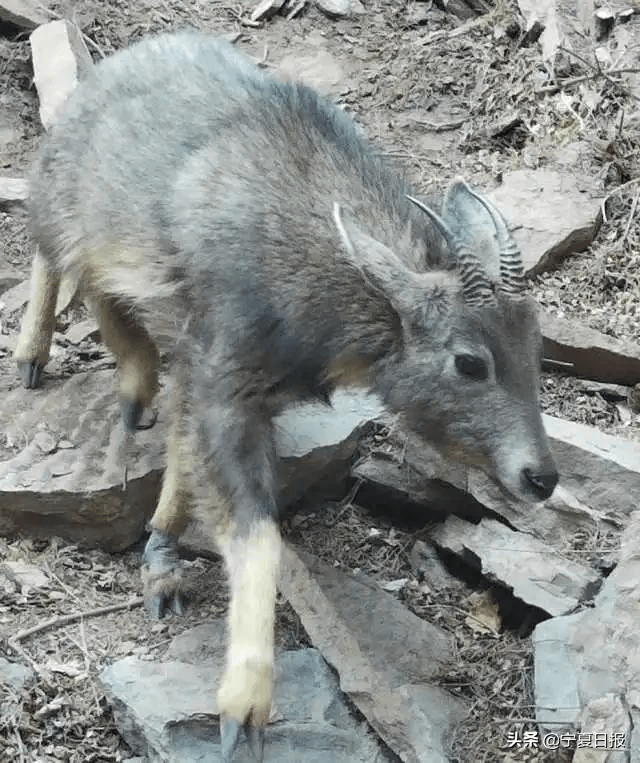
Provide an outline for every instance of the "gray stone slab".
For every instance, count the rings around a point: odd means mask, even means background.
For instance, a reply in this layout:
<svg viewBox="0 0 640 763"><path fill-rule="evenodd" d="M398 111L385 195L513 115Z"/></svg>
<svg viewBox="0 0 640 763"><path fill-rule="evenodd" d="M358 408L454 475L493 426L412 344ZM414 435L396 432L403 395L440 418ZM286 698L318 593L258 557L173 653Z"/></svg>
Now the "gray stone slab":
<svg viewBox="0 0 640 763"><path fill-rule="evenodd" d="M30 591L48 587L50 582L49 577L36 565L20 560L13 560L0 563L0 577L5 577L13 583L24 594L28 594Z"/></svg>
<svg viewBox="0 0 640 763"><path fill-rule="evenodd" d="M250 16L251 21L256 22L266 20L277 14L284 4L285 0L261 0L251 13Z"/></svg>
<svg viewBox="0 0 640 763"><path fill-rule="evenodd" d="M331 18L342 18L365 13L365 9L360 0L316 0L316 4L320 9L324 13Z"/></svg>
<svg viewBox="0 0 640 763"><path fill-rule="evenodd" d="M554 268L565 258L571 254L585 250L594 239L601 221L600 199L591 197L583 191L574 169L521 169L505 174L501 185L489 194L508 221L517 226L512 232L521 249L525 271L531 274Z"/></svg>
<svg viewBox="0 0 640 763"><path fill-rule="evenodd" d="M28 302L29 296L29 281L21 278L20 281L3 290L3 292L0 296L0 313L9 314L23 307Z"/></svg>
<svg viewBox="0 0 640 763"><path fill-rule="evenodd" d="M275 65L275 74L281 79L288 81L299 81L318 90L323 94L337 96L349 81L354 63L347 58L339 58L328 50L326 37L321 34L319 30L313 30L301 40L292 39L282 57Z"/></svg>
<svg viewBox="0 0 640 763"><path fill-rule="evenodd" d="M452 728L467 712L465 704L436 685L434 679L437 674L444 671L452 653L449 636L439 629L415 616L391 596L363 577L346 574L287 546L284 552L279 588L298 613L314 644L339 674L341 688L346 692L382 738L402 760L412 763L444 763L447 759L447 744Z"/></svg>
<svg viewBox="0 0 640 763"><path fill-rule="evenodd" d="M121 550L140 538L146 520L154 509L164 462L157 429L137 433L135 438L126 436L120 422L119 408L114 391L114 373L109 371L78 374L60 384L48 382L42 389L26 390L17 386L6 394L1 405L5 441L17 451L14 456L0 463L0 533L24 532L40 535L56 534L87 545L98 545L111 550ZM46 434L54 446L43 448L39 443L42 434ZM127 465L127 489L123 490L124 465Z"/></svg>
<svg viewBox="0 0 640 763"><path fill-rule="evenodd" d="M598 572L567 558L562 557L556 549L526 533L516 532L500 522L490 519L482 519L479 524L473 524L457 517L449 517L443 524L435 528L430 534L434 542L480 569L482 574L512 590L514 596L555 616L570 613L581 603L590 600L600 587L601 577Z"/></svg>
<svg viewBox="0 0 640 763"><path fill-rule="evenodd" d="M0 4L0 20L13 24L25 30L32 30L40 24L45 24L48 20L48 16L44 10L44 4L36 0L4 0Z"/></svg>
<svg viewBox="0 0 640 763"><path fill-rule="evenodd" d="M536 627L533 638L535 659L534 664L536 695L536 717L543 727L552 730L565 727L574 727L577 723L580 712L580 701L577 677L574 671L567 669L571 662L568 636L572 628L580 619L581 615L577 614L543 621Z"/></svg>
<svg viewBox="0 0 640 763"><path fill-rule="evenodd" d="M216 762L220 760L219 723L215 701L215 691L221 676L224 660L222 653L210 653L203 661L184 644L178 647L186 661L169 660L158 663L128 657L106 668L100 676L112 704L118 729L135 753L168 763ZM265 763L325 763L329 760L336 763L383 763L392 759L364 724L353 717L342 696L335 676L315 649L281 652L276 661L274 712L265 734ZM191 637L192 645L220 640L224 624L219 622L198 628L198 633ZM236 752L237 760L251 760L251 754L244 739Z"/></svg>
<svg viewBox="0 0 640 763"><path fill-rule="evenodd" d="M4 312L5 310L3 299L3 294L24 280L22 273L16 268L11 265L7 262L0 264L0 312ZM0 206L2 206L1 199L0 201Z"/></svg>
<svg viewBox="0 0 640 763"><path fill-rule="evenodd" d="M20 663L10 661L3 657L0 657L0 685L17 694L26 686L36 678L35 674L32 669Z"/></svg>
<svg viewBox="0 0 640 763"><path fill-rule="evenodd" d="M540 24L543 30L539 40L541 46L543 59L548 62L553 62L561 46L574 48L575 39L583 40L592 33L593 17L593 2L582 0L518 0L518 4L526 21L527 30L531 28L535 23Z"/></svg>
<svg viewBox="0 0 640 763"><path fill-rule="evenodd" d="M605 528L614 530L623 526L637 506L637 496L640 492L640 444L631 440L606 434L594 427L543 415L543 419L560 474L560 485L552 497L543 503L528 504L510 498L482 471L443 460L432 447L410 434L401 433L402 462L373 454L376 469L369 467L369 472L396 492L399 497L408 496L417 503L424 502L425 508L445 513L455 512L479 519L486 514L482 507L489 508L508 520L511 525L519 530L533 533L553 546L563 534L574 532L577 527L594 528L596 522L605 522ZM369 476L360 472L357 465L354 471L361 476Z"/></svg>
<svg viewBox="0 0 640 763"><path fill-rule="evenodd" d="M563 443L617 465L619 467L635 474L640 474L640 442L607 434L597 428L547 415L543 415L544 424L547 432L555 444Z"/></svg>
<svg viewBox="0 0 640 763"><path fill-rule="evenodd" d="M151 429L126 436L121 423L113 371L97 371L78 374L61 382L46 377L43 388L30 391L17 386L0 401L0 412L6 444L15 454L0 463L0 534L22 532L44 536L56 534L87 546L99 545L109 550L121 550L138 540L155 508L164 464L164 444L168 420L166 395L160 394L157 424ZM335 395L334 407L315 405L294 408L276 419L277 447L281 457L279 480L282 503L294 502L317 483L340 490L349 474L351 460L359 439L359 429L378 408L370 401L360 404L352 392ZM125 465L127 469L126 489L122 489Z"/></svg>
<svg viewBox="0 0 640 763"><path fill-rule="evenodd" d="M291 458L303 456L316 449L331 446L349 437L354 430L380 415L384 410L381 402L377 397L348 389L339 389L333 394L330 406L320 403L312 403L296 406L283 412L275 420L278 453L283 457Z"/></svg>
<svg viewBox="0 0 640 763"><path fill-rule="evenodd" d="M640 714L640 650L637 645L640 628L640 609L637 604L640 587L640 512L636 511L625 531L618 565L605 581L591 608L568 616L554 618L539 624L534 632L536 716L543 727L557 729L562 726L577 727L588 733L600 730L587 727L595 725L595 718L604 718L607 731L625 734L629 757L611 758L617 760L640 761L640 748L637 744L636 723Z"/></svg>
<svg viewBox="0 0 640 763"><path fill-rule="evenodd" d="M27 182L24 178L6 177L0 177L0 207L4 207L5 205L22 204L26 201L28 193L28 187Z"/></svg>
<svg viewBox="0 0 640 763"><path fill-rule="evenodd" d="M43 126L48 129L54 124L66 100L77 84L78 80L92 65L92 60L79 29L76 25L66 19L62 19L43 24L33 31L30 37L34 75L34 82L40 99L40 115Z"/></svg>
<svg viewBox="0 0 640 763"><path fill-rule="evenodd" d="M425 584L435 592L440 592L449 589L460 589L464 587L464 583L458 578L450 574L440 559L434 546L421 540L416 540L409 554L409 558L414 574L422 579Z"/></svg>
<svg viewBox="0 0 640 763"><path fill-rule="evenodd" d="M20 282L3 291L0 297L0 313L9 314L24 307L29 300L30 286L30 280L20 277ZM62 277L60 288L57 299L55 313L57 317L69 304L76 292L77 288L77 276L71 274L67 274Z"/></svg>
<svg viewBox="0 0 640 763"><path fill-rule="evenodd" d="M544 345L544 357L549 359L571 364L570 372L575 375L602 382L609 382L631 386L640 382L640 344L627 340L615 339L587 326L583 322L573 319L559 318L541 310L539 316Z"/></svg>

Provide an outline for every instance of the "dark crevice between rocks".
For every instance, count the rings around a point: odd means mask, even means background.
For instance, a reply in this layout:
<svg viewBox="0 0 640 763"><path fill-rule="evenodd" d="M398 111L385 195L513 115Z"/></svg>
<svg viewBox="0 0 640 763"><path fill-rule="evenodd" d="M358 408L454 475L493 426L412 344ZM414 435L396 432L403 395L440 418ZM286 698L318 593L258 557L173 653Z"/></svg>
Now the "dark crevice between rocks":
<svg viewBox="0 0 640 763"><path fill-rule="evenodd" d="M466 583L472 590L490 590L499 607L499 612L502 623L503 629L511 631L523 638L528 637L538 623L550 619L550 615L538 607L528 604L519 598L513 595L512 591L498 583L487 579L481 572L481 561L476 554L466 549L459 555L441 548L437 548L438 555L447 570L450 574Z"/></svg>

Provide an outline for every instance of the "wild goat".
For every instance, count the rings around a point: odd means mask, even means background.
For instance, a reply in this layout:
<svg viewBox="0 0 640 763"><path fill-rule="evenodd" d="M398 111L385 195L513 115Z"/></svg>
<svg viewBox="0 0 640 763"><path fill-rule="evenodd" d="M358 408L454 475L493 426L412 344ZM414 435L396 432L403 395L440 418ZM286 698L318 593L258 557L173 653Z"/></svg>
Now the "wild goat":
<svg viewBox="0 0 640 763"><path fill-rule="evenodd" d="M34 261L31 298L15 356L26 387L37 386L49 353L60 274L73 271L119 366L119 389L125 423L133 429L158 389L158 352L149 332L157 320L169 317L176 326L173 371L177 379L164 483L144 558L146 596L152 611L180 610L177 539L194 510L209 517L229 571L231 594L227 667L218 695L224 757L230 759L243 727L261 744L271 705L274 611L280 544L274 478L273 417L286 406L313 397L329 402L335 385L352 384L372 389L414 430L450 457L482 467L515 496L534 501L549 497L558 479L540 416L537 387L541 342L534 303L525 294L520 255L498 210L461 180L453 183L438 213L421 203L361 137L351 119L302 84L283 84L261 71L226 43L198 33L179 33L146 40L98 64L69 99L63 117L44 142L31 179L30 225L39 250Z"/></svg>

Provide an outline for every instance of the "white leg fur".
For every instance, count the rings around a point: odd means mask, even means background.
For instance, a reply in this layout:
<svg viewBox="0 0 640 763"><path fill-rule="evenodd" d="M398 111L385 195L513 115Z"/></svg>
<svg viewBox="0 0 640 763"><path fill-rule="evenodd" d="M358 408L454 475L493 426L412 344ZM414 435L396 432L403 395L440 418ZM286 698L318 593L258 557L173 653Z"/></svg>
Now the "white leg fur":
<svg viewBox="0 0 640 763"><path fill-rule="evenodd" d="M55 310L60 281L59 273L51 270L46 260L37 250L32 264L29 303L22 322L21 330L16 347L15 358L18 362L32 362L44 367L49 358L50 346L55 324Z"/></svg>
<svg viewBox="0 0 640 763"><path fill-rule="evenodd" d="M280 558L281 538L276 523L267 519L256 522L247 533L232 538L220 544L226 560L230 579L231 597L229 613L229 637L226 669L217 698L220 715L242 723L262 727L268 722L271 706L273 674L276 583Z"/></svg>

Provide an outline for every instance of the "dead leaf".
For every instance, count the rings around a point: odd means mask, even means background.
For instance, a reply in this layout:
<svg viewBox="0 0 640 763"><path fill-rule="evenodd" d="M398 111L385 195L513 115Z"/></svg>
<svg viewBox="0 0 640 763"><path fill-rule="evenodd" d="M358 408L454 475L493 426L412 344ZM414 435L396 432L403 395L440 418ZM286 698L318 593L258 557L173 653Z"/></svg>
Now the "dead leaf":
<svg viewBox="0 0 640 763"><path fill-rule="evenodd" d="M408 578L402 578L391 581L385 582L381 584L382 589L388 592L397 592L401 590L406 585L409 580Z"/></svg>
<svg viewBox="0 0 640 763"><path fill-rule="evenodd" d="M85 668L73 663L63 663L53 660L48 660L46 664L46 668L53 673L65 675L72 678L76 678L86 673Z"/></svg>
<svg viewBox="0 0 640 763"><path fill-rule="evenodd" d="M501 619L499 613L499 608L490 591L472 594L469 598L469 614L464 622L476 633L482 634L491 633L496 635L500 632L501 626Z"/></svg>

